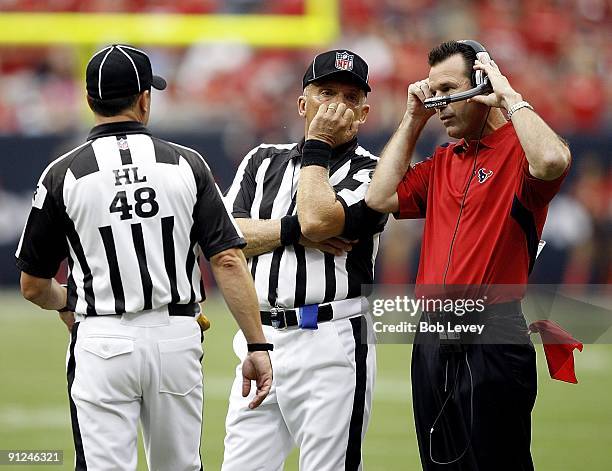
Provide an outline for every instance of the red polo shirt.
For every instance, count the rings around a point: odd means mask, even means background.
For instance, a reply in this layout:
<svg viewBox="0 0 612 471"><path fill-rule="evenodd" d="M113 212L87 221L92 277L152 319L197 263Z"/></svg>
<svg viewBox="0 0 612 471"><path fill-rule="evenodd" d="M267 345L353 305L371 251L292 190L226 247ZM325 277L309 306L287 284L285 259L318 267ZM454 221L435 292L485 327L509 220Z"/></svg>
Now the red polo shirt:
<svg viewBox="0 0 612 471"><path fill-rule="evenodd" d="M469 186L460 219L460 208L474 164L477 141L468 143L464 140L438 147L432 157L411 167L398 186L399 210L398 218L426 218L416 285L466 285L525 284L534 263L538 245L547 214L548 204L558 191L567 171L556 180L546 181L535 178L529 172L529 165L512 124L508 123L481 139L475 167L475 174ZM506 300L499 298L489 302L500 302Z"/></svg>

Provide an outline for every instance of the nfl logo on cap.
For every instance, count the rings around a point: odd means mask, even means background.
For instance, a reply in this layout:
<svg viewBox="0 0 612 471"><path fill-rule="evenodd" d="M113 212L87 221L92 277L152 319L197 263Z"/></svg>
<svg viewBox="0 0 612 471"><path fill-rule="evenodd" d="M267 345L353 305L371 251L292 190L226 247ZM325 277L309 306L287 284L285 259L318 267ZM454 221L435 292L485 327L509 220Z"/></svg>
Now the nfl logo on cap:
<svg viewBox="0 0 612 471"><path fill-rule="evenodd" d="M335 65L336 69L341 70L351 71L353 68L353 61L354 55L350 54L347 52L336 52L336 58Z"/></svg>
<svg viewBox="0 0 612 471"><path fill-rule="evenodd" d="M303 89L309 84L321 79L325 78L329 79L338 78L339 80L350 81L356 84L367 93L372 91L368 84L368 67L366 62L357 54L345 49L339 49L324 52L316 55L304 74L302 81Z"/></svg>

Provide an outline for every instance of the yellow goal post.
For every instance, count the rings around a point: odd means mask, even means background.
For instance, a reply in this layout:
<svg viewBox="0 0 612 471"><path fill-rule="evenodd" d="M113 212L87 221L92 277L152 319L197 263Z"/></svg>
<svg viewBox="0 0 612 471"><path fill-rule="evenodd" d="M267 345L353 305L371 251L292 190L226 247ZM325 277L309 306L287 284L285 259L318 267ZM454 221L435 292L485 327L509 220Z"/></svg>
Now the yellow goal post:
<svg viewBox="0 0 612 471"><path fill-rule="evenodd" d="M336 39L340 33L338 0L304 0L305 13L301 15L226 14L119 13L37 12L0 12L0 44L25 46L48 45L67 45L84 46L88 49L96 45L120 42L153 46L187 46L194 43L217 42L238 42L257 47L292 47L296 48L326 45Z"/></svg>

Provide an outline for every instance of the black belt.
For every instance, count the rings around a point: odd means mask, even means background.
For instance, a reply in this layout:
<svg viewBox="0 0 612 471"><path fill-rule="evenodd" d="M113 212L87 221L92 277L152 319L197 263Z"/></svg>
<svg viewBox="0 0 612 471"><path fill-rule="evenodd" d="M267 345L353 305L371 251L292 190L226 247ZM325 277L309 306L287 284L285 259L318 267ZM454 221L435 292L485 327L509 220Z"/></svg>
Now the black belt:
<svg viewBox="0 0 612 471"><path fill-rule="evenodd" d="M482 312L473 312L467 313L463 316L453 315L453 312L425 312L423 313L429 322L447 322L450 324L475 323L481 323L486 325L488 321L495 317L509 319L522 314L520 301L512 301L510 302L487 305ZM461 353L465 352L466 346L473 343L479 343L482 339L471 333L445 332L438 332L441 354ZM523 334L521 339L526 338Z"/></svg>
<svg viewBox="0 0 612 471"><path fill-rule="evenodd" d="M260 311L261 321L263 325L272 326L277 329L284 329L290 327L295 327L299 325L297 310L295 309L274 308L272 311ZM329 304L318 306L317 319L318 323L330 321L333 319L333 307Z"/></svg>
<svg viewBox="0 0 612 471"><path fill-rule="evenodd" d="M187 304L167 304L168 314L171 316L175 316L194 317L199 311L199 307L198 303L191 303ZM91 314L85 314L84 317L102 317L105 315ZM120 314L113 314L116 315L122 315Z"/></svg>
<svg viewBox="0 0 612 471"><path fill-rule="evenodd" d="M199 307L198 303L191 303L189 304L170 304L166 307L168 307L168 312L170 316L178 316L195 317L195 313L199 312Z"/></svg>

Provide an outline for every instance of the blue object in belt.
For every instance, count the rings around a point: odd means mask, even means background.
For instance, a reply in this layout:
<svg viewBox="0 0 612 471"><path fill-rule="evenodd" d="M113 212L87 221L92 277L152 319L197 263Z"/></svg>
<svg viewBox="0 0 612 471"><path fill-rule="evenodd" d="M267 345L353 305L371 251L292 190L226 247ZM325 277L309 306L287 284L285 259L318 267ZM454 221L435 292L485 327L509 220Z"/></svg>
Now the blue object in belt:
<svg viewBox="0 0 612 471"><path fill-rule="evenodd" d="M318 329L318 305L314 304L312 305L306 305L299 308L300 315L299 320L298 326L303 329L307 329L314 330Z"/></svg>
<svg viewBox="0 0 612 471"><path fill-rule="evenodd" d="M316 329L319 323L333 320L333 308L330 304L320 305L315 304L291 309L276 307L269 311L260 311L262 325L272 326L277 329L285 329L291 327L298 327L306 329ZM304 307L307 311L306 316L306 322L304 322Z"/></svg>

